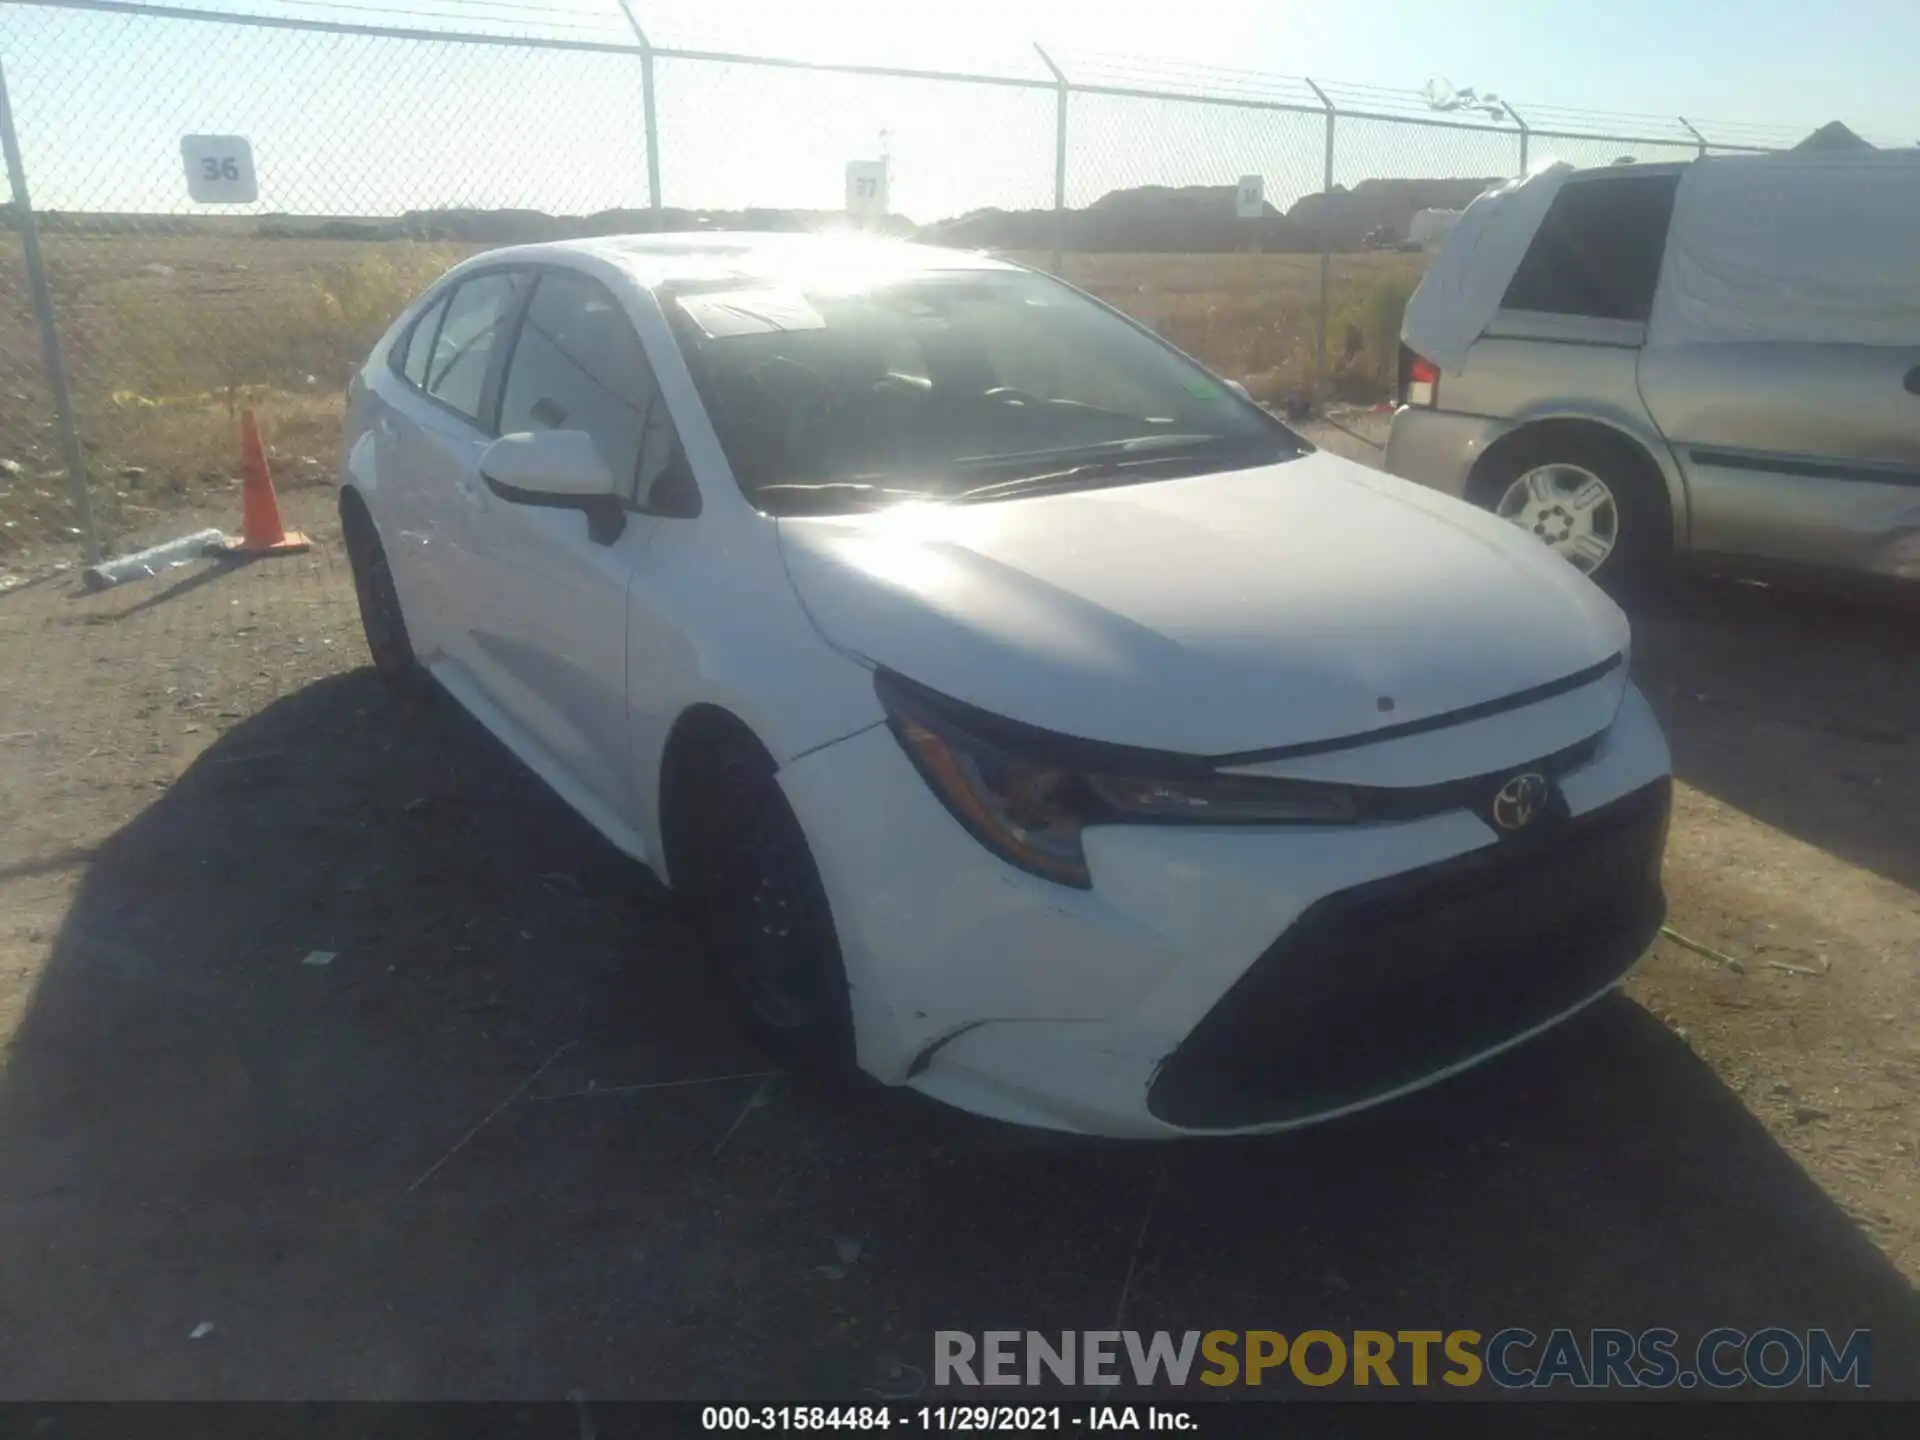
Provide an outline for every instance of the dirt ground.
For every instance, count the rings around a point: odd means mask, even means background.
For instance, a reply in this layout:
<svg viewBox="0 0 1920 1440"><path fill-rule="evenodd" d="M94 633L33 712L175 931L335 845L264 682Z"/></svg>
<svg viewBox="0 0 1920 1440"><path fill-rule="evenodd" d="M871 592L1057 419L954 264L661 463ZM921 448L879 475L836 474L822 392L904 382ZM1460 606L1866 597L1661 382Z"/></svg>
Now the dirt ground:
<svg viewBox="0 0 1920 1440"><path fill-rule="evenodd" d="M1679 582L1636 614L1635 672L1667 725L1681 782L1667 872L1672 929L1734 963L1662 941L1620 998L1473 1075L1353 1120L1271 1140L1154 1147L1056 1140L974 1121L897 1093L834 1097L774 1074L738 1036L666 899L445 700L394 700L367 670L328 490L298 487L281 498L315 551L238 569L198 564L94 597L45 565L0 598L0 1027L0 1394L9 1397L842 1397L910 1394L924 1386L935 1329L1475 1327L1871 1328L1875 1392L1919 1397L1920 977L1920 638L1909 615L1705 579ZM169 531L233 518L176 515Z"/></svg>

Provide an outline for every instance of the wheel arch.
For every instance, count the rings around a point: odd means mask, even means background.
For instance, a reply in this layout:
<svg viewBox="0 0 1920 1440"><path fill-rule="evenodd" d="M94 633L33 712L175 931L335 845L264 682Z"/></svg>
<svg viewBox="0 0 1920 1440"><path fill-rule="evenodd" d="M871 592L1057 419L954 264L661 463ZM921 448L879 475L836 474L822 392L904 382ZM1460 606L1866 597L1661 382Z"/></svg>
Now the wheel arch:
<svg viewBox="0 0 1920 1440"><path fill-rule="evenodd" d="M1690 523L1690 502L1683 475L1663 439L1624 417L1568 413L1546 413L1525 417L1488 446L1475 461L1463 493L1468 501L1489 507L1495 498L1486 493L1501 464L1516 450L1558 438L1601 444L1614 450L1658 480L1667 497L1672 534L1672 552L1677 555L1687 548Z"/></svg>
<svg viewBox="0 0 1920 1440"><path fill-rule="evenodd" d="M747 746L758 752L770 773L779 769L772 748L732 707L706 699L687 706L673 722L661 751L658 773L658 838L656 875L671 890L675 885L674 875L685 852L690 823L697 812L690 788L702 760L725 746Z"/></svg>

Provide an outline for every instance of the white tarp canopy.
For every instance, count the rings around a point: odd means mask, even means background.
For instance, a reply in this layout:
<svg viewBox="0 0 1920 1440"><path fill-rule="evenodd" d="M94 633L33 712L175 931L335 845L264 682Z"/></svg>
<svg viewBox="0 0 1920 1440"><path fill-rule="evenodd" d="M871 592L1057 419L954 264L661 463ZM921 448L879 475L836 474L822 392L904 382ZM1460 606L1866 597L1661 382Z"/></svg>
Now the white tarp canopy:
<svg viewBox="0 0 1920 1440"><path fill-rule="evenodd" d="M1491 322L1542 220L1573 166L1556 162L1477 197L1461 215L1445 245L1432 262L1406 309L1401 332L1402 342L1449 373L1463 370L1469 348Z"/></svg>
<svg viewBox="0 0 1920 1440"><path fill-rule="evenodd" d="M1689 165L1679 185L1665 258L1648 330L1648 345L1778 341L1920 347L1920 154L1916 152L1796 154L1710 159Z"/></svg>

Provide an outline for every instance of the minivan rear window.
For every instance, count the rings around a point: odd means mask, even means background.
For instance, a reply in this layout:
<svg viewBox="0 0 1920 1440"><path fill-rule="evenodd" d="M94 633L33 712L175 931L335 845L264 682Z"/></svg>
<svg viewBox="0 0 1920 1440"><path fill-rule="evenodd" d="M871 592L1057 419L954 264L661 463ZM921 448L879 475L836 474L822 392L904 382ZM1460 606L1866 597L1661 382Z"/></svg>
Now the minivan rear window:
<svg viewBox="0 0 1920 1440"><path fill-rule="evenodd" d="M1505 294L1502 308L1626 321L1645 321L1650 314L1663 257L1679 174L1671 173L1610 176L1569 182L1554 200Z"/></svg>

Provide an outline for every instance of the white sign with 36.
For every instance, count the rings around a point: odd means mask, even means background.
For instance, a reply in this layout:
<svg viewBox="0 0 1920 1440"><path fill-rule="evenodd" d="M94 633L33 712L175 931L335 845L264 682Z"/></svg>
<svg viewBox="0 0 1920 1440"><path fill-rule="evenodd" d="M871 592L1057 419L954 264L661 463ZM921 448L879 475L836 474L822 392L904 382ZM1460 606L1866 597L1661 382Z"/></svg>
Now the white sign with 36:
<svg viewBox="0 0 1920 1440"><path fill-rule="evenodd" d="M205 204L245 204L257 200L257 186L250 144L246 138L237 136L189 135L182 138L181 147L190 197L195 202Z"/></svg>

